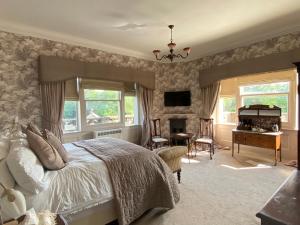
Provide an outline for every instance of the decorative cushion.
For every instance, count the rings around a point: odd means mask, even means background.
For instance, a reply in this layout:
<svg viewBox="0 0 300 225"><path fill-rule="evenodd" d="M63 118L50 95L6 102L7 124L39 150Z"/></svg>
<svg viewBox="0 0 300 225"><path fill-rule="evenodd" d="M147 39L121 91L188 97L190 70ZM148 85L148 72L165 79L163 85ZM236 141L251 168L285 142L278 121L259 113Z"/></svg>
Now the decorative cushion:
<svg viewBox="0 0 300 225"><path fill-rule="evenodd" d="M29 193L36 194L48 188L48 182L43 181L44 175L44 169L41 163L37 157L29 148L25 147L14 147L16 148L11 148L7 158L7 165L10 171L18 185Z"/></svg>
<svg viewBox="0 0 300 225"><path fill-rule="evenodd" d="M0 182L7 188L14 188L15 186L15 181L10 172L7 166L6 161L7 160L1 160L0 163ZM0 196L2 196L4 190L0 185Z"/></svg>
<svg viewBox="0 0 300 225"><path fill-rule="evenodd" d="M69 161L68 156L68 154L61 142L52 132L46 129L45 129L43 133L43 135L45 139L49 144L55 148L65 163L67 163Z"/></svg>
<svg viewBox="0 0 300 225"><path fill-rule="evenodd" d="M50 170L58 170L64 167L65 165L61 157L55 148L50 145L47 141L43 139L43 137L36 134L27 129L27 139L30 147L40 160L45 168L49 169Z"/></svg>
<svg viewBox="0 0 300 225"><path fill-rule="evenodd" d="M29 130L34 133L40 136L43 136L41 131L40 130L35 124L31 123L30 122L27 126L27 129L25 130ZM25 132L26 134L28 133L26 132Z"/></svg>
<svg viewBox="0 0 300 225"><path fill-rule="evenodd" d="M7 157L10 147L10 142L8 138L3 138L5 137L1 138L0 139L0 160L1 160Z"/></svg>

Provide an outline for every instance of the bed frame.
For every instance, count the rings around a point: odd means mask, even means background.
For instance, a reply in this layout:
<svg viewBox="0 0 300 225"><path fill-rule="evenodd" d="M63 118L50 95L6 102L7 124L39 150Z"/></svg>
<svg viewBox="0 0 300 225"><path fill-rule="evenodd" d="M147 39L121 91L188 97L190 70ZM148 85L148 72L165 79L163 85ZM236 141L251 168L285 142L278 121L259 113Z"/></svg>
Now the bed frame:
<svg viewBox="0 0 300 225"><path fill-rule="evenodd" d="M112 200L102 204L79 212L73 215L67 216L65 216L66 219L69 225L104 225L113 221L117 219L117 215L114 203L114 201Z"/></svg>

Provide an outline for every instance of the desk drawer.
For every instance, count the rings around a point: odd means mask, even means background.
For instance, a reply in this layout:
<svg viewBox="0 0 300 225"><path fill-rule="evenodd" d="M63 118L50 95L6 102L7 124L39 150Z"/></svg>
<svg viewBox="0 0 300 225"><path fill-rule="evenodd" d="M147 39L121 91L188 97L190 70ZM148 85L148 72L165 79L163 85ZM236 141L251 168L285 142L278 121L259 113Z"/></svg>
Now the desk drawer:
<svg viewBox="0 0 300 225"><path fill-rule="evenodd" d="M242 133L233 133L234 137L234 143L241 144L245 144L245 135Z"/></svg>
<svg viewBox="0 0 300 225"><path fill-rule="evenodd" d="M246 138L245 139L245 144L248 145L264 148L270 148L275 149L276 145L276 137L274 136L269 135L253 134L247 134Z"/></svg>

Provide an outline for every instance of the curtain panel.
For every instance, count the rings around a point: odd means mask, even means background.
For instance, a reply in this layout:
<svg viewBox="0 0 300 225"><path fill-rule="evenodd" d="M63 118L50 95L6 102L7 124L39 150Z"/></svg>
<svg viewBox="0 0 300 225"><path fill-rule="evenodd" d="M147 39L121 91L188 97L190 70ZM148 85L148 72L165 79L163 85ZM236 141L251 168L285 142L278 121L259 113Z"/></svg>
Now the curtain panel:
<svg viewBox="0 0 300 225"><path fill-rule="evenodd" d="M212 115L216 105L220 88L220 83L219 81L201 88L200 91L201 108L200 113L200 117L203 118L210 118Z"/></svg>
<svg viewBox="0 0 300 225"><path fill-rule="evenodd" d="M64 106L66 83L65 81L59 81L57 82L51 82L41 83L42 108L42 125L43 129L47 129L52 132L62 141L63 133L62 126L62 122Z"/></svg>
<svg viewBox="0 0 300 225"><path fill-rule="evenodd" d="M151 134L150 135L151 129L150 130L151 123L151 119L153 104L153 90L140 86L139 89L140 96L142 108L143 116L142 132L141 141L141 145L145 147L148 145L150 140Z"/></svg>

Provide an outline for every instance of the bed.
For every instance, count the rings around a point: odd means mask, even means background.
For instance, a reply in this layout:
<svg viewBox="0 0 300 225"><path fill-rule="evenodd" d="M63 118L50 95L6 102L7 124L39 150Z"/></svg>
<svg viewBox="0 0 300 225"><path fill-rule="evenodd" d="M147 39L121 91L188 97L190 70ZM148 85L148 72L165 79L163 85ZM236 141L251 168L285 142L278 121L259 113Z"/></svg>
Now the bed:
<svg viewBox="0 0 300 225"><path fill-rule="evenodd" d="M44 179L49 180L49 186L46 190L34 195L24 192L27 204L27 208L33 208L37 211L48 209L54 212L59 213L65 217L70 224L95 224L105 224L114 220L120 216L116 202L116 195L118 195L112 182L111 175L108 169L107 162L105 162L92 152L79 145L83 143L69 143L64 145L70 156L70 160L66 167L57 171L46 171ZM159 174L161 174L163 182L168 181L169 188L172 188L171 201L177 202L179 198L176 182L171 172L160 158L155 156L155 160L159 160L158 165ZM114 149L118 148L118 146L125 145L131 148L142 148L124 141L106 138L96 142L95 146L103 146L107 143L115 142ZM156 203L152 204L147 204L146 208L152 208L155 206L169 206L167 196L165 201L161 205ZM159 187L154 186L150 189L159 193ZM134 219L129 220L119 221L120 224L126 224ZM154 154L147 149L147 154ZM151 201L146 196L144 201ZM140 211L134 216L141 215ZM161 195L157 198L164 198ZM150 164L156 164L151 161ZM122 147L119 150L122 151Z"/></svg>

